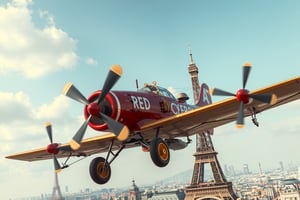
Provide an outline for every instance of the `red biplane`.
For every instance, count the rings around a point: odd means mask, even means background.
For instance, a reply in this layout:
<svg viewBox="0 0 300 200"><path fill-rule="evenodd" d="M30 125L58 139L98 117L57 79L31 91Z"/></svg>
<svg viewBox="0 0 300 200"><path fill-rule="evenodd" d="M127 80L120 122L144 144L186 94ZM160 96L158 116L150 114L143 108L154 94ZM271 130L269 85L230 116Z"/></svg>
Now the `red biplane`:
<svg viewBox="0 0 300 200"><path fill-rule="evenodd" d="M122 68L117 64L112 67L101 90L96 91L86 98L70 83L66 84L63 90L65 95L83 104L85 121L69 143L61 144L53 143L51 123L47 123L46 128L51 143L46 147L7 156L6 158L27 161L33 161L49 159L53 159L56 172L68 166L69 157L84 157L99 153L106 153L106 157L97 157L90 162L90 176L97 184L103 184L109 181L111 174L110 165L123 149L140 146L144 150L149 151L153 163L159 167L164 167L169 163L170 157L169 149L177 150L185 148L190 142L189 136L203 132L236 120L237 126L241 127L244 123L244 117L251 116L254 124L258 126L256 114L271 108L296 100L300 98L300 77L298 77L250 92L246 89L246 85L251 67L251 63L246 63L243 68L243 87L236 94L217 89L209 89L206 84L201 84L198 101L195 105L186 104L187 94L181 93L177 99L166 89L154 83L145 85L137 91L110 91L113 86L122 74ZM94 137L83 139L88 126L98 131L105 131L109 132ZM234 96L216 103L211 102L211 94L217 95ZM65 162L60 164L57 158L66 158Z"/></svg>

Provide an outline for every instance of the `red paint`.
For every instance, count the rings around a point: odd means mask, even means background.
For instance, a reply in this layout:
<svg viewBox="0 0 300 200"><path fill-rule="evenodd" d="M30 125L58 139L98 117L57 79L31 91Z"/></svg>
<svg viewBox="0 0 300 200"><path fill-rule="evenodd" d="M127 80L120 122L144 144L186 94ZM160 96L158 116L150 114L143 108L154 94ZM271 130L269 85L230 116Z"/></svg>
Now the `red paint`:
<svg viewBox="0 0 300 200"><path fill-rule="evenodd" d="M93 116L99 116L100 110L100 106L95 102L90 103L87 107L87 109L88 113L92 115Z"/></svg>
<svg viewBox="0 0 300 200"><path fill-rule="evenodd" d="M201 101L199 101L200 103L196 105L190 105L185 102L180 102L176 99L165 96L149 91L112 91L108 93L103 101L98 106L95 102L100 94L101 94L101 90L96 91L89 96L88 100L91 104L84 106L84 116L86 120L90 115L94 116L89 120L89 126L95 130L100 131L109 131L106 123L102 120L100 116L100 112L102 112L111 118L118 121L123 124L127 126L131 132L136 132L140 130L140 127L146 123L171 116L183 112L196 108L196 107L205 105L210 103L210 97L208 93L208 88L205 84L200 91L204 90L207 91L204 96L204 92L201 92L201 99L205 96L208 102L203 103L200 105ZM162 101L164 104L164 108L162 111Z"/></svg>
<svg viewBox="0 0 300 200"><path fill-rule="evenodd" d="M241 89L237 91L236 96L237 100L244 103L245 104L249 103L249 97L248 90L244 89Z"/></svg>
<svg viewBox="0 0 300 200"><path fill-rule="evenodd" d="M85 106L84 109L84 116L86 120L90 115L97 117L96 120L91 119L89 123L89 126L94 129L98 131L103 131L108 129L107 125L101 120L100 115L101 106L97 105L95 101L101 93L101 90L93 92L88 99L89 102L91 102L90 104ZM102 109L102 112L107 115L113 119L117 120L117 110L118 110L116 101L113 96L111 93L107 94L105 100L101 103L103 107L104 103L106 106L106 107L110 107L111 112L106 113L108 109Z"/></svg>
<svg viewBox="0 0 300 200"><path fill-rule="evenodd" d="M51 143L53 144L49 144L47 147L47 152L50 154L57 154L59 152L58 145L57 143Z"/></svg>

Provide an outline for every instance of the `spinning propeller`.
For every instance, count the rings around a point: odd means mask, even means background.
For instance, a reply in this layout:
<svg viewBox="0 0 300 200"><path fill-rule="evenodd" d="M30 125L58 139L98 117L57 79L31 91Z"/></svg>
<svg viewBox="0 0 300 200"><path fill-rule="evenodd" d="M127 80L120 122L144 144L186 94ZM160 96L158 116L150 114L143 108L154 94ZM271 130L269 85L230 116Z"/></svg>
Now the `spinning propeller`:
<svg viewBox="0 0 300 200"><path fill-rule="evenodd" d="M61 167L57 159L56 155L59 151L58 143L53 143L52 131L52 127L51 123L47 122L49 123L46 123L46 128L50 142L50 143L47 147L47 151L48 153L53 155L54 166L55 170L56 173L60 172L62 168Z"/></svg>
<svg viewBox="0 0 300 200"><path fill-rule="evenodd" d="M73 150L76 150L80 148L80 144L86 131L88 124L92 117L98 117L102 119L113 132L117 137L117 139L122 141L127 139L129 133L129 129L126 125L122 124L108 116L104 113L105 109L101 104L104 100L106 96L117 81L121 77L122 73L122 69L120 65L113 65L110 70L107 76L101 93L95 101L89 102L82 94L73 84L69 83L65 85L63 90L63 94L87 106L87 110L90 115L81 126L74 136L70 142L70 145Z"/></svg>
<svg viewBox="0 0 300 200"><path fill-rule="evenodd" d="M265 103L269 103L271 105L275 104L277 102L277 98L275 94L249 94L249 90L245 89L248 78L251 68L251 63L248 62L244 64L243 69L243 88L238 90L236 94L219 89L215 88L211 88L210 93L211 95L224 96L235 96L236 98L240 103L240 105L236 124L238 128L242 128L244 124L244 105L249 103L250 99L251 98Z"/></svg>

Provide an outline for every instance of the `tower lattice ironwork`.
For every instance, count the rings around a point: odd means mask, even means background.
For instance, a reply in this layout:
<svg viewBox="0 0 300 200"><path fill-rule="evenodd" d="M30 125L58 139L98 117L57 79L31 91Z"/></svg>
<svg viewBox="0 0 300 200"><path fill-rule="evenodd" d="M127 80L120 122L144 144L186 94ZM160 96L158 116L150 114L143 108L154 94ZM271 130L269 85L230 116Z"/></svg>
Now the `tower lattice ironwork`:
<svg viewBox="0 0 300 200"><path fill-rule="evenodd" d="M194 167L190 185L184 189L186 194L185 200L208 199L224 199L228 200L237 199L237 197L234 192L232 188L232 183L227 181L222 171L221 167L217 158L217 153L214 148L212 141L211 136L212 131L208 131L201 133L196 134L196 152L194 153L195 159ZM198 101L199 93L200 89L198 77L198 68L194 62L192 57L192 53L190 51L190 63L188 69L191 76L193 90L194 100L196 102ZM211 165L210 166L213 177L213 181L207 182L204 179L204 170L205 164Z"/></svg>
<svg viewBox="0 0 300 200"><path fill-rule="evenodd" d="M58 176L56 172L53 174L55 174L54 177L55 175L55 180L53 189L52 194L52 198L50 199L55 200L64 200L64 199L61 192L58 180Z"/></svg>

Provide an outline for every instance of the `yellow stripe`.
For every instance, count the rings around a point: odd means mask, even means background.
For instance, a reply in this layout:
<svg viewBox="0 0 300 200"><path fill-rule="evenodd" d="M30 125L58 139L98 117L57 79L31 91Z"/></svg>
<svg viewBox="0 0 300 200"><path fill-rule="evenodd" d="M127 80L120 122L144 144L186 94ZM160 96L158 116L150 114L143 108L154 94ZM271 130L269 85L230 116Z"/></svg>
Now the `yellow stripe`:
<svg viewBox="0 0 300 200"><path fill-rule="evenodd" d="M80 144L76 142L76 141L72 139L69 143L72 149L74 150L78 150L80 148Z"/></svg>
<svg viewBox="0 0 300 200"><path fill-rule="evenodd" d="M210 88L209 90L209 94L212 96L215 88Z"/></svg>
<svg viewBox="0 0 300 200"><path fill-rule="evenodd" d="M52 125L50 122L46 122L45 126L48 127Z"/></svg>
<svg viewBox="0 0 300 200"><path fill-rule="evenodd" d="M129 130L127 126L124 126L120 133L117 137L117 138L119 141L123 141L127 139L129 135Z"/></svg>
<svg viewBox="0 0 300 200"><path fill-rule="evenodd" d="M111 68L111 72L112 71L120 76L121 76L123 72L122 71L122 67L121 66L116 64L117 65L113 65Z"/></svg>
<svg viewBox="0 0 300 200"><path fill-rule="evenodd" d="M244 65L244 67L252 67L252 64L250 62L246 62Z"/></svg>
<svg viewBox="0 0 300 200"><path fill-rule="evenodd" d="M240 128L239 129L244 127L244 125L242 124L238 124L237 123L236 128Z"/></svg>
<svg viewBox="0 0 300 200"><path fill-rule="evenodd" d="M274 94L273 93L271 100L270 105L272 105L276 103L277 101L277 96Z"/></svg>
<svg viewBox="0 0 300 200"><path fill-rule="evenodd" d="M65 96L67 94L69 90L72 86L73 84L72 83L69 83L65 84L65 86L63 88L62 92Z"/></svg>

